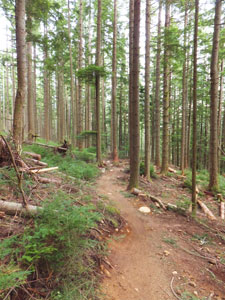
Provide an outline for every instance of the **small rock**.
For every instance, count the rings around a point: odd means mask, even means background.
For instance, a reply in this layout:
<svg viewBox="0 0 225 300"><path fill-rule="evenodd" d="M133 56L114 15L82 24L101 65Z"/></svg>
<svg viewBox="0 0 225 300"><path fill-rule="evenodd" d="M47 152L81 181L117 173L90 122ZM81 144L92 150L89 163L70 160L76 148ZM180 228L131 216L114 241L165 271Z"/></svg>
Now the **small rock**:
<svg viewBox="0 0 225 300"><path fill-rule="evenodd" d="M196 287L196 283L192 281L190 281L189 284L190 286L195 287Z"/></svg>
<svg viewBox="0 0 225 300"><path fill-rule="evenodd" d="M195 296L198 296L198 292L196 291L193 292Z"/></svg>
<svg viewBox="0 0 225 300"><path fill-rule="evenodd" d="M182 293L180 289L178 288L176 288L176 294L180 296L182 295Z"/></svg>
<svg viewBox="0 0 225 300"><path fill-rule="evenodd" d="M108 278L111 278L111 276L110 272L106 269L104 267L103 271Z"/></svg>
<svg viewBox="0 0 225 300"><path fill-rule="evenodd" d="M110 172L113 172L113 169L111 169Z"/></svg>
<svg viewBox="0 0 225 300"><path fill-rule="evenodd" d="M140 212L145 213L150 213L151 211L149 207L143 206L144 207L140 207L139 210Z"/></svg>
<svg viewBox="0 0 225 300"><path fill-rule="evenodd" d="M120 230L117 228L114 230L117 232Z"/></svg>
<svg viewBox="0 0 225 300"><path fill-rule="evenodd" d="M104 168L102 168L101 171L103 173L105 173L106 169Z"/></svg>
<svg viewBox="0 0 225 300"><path fill-rule="evenodd" d="M165 252L163 252L165 256L171 255L170 254L170 252L166 250L163 251Z"/></svg>
<svg viewBox="0 0 225 300"><path fill-rule="evenodd" d="M139 292L139 289L137 288L134 289L136 290L134 291Z"/></svg>
<svg viewBox="0 0 225 300"><path fill-rule="evenodd" d="M178 274L177 271L173 271L172 273L174 276Z"/></svg>

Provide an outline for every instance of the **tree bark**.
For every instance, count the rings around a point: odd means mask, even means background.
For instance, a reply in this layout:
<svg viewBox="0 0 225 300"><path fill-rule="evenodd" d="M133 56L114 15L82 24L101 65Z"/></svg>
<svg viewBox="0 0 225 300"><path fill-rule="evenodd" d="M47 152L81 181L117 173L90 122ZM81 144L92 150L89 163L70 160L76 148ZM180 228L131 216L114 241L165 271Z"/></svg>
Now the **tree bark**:
<svg viewBox="0 0 225 300"><path fill-rule="evenodd" d="M25 38L26 34L25 27L25 0L16 0L15 12L16 18L16 41L17 63L17 78L18 84L16 96L14 112L13 127L13 139L18 150L21 146L22 140L22 130L23 108L25 100L26 86L26 76L23 74L26 74L26 43Z"/></svg>
<svg viewBox="0 0 225 300"><path fill-rule="evenodd" d="M218 61L219 49L220 29L222 0L217 0L215 6L214 32L213 39L213 44L211 60L211 64L210 75L211 79L210 102L210 141L209 164L209 171L210 175L209 182L209 190L218 190L218 126L217 122L218 106L218 88L219 82Z"/></svg>

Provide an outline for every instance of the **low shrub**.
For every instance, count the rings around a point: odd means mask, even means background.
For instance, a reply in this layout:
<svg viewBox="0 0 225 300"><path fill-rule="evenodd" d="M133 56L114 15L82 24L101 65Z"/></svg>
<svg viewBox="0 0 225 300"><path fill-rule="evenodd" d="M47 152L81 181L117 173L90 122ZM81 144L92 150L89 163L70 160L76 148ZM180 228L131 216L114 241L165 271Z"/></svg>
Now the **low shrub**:
<svg viewBox="0 0 225 300"><path fill-rule="evenodd" d="M92 163L87 163L85 160L89 161L94 159L93 154L86 149L81 152L75 151L77 158L72 158L70 154L63 156L58 153L54 153L50 150L46 148L33 144L34 145L24 146L24 151L32 151L36 153L41 155L44 162L48 163L49 166L58 166L60 171L62 171L66 174L74 177L78 179L90 180L96 177L100 173L96 165Z"/></svg>
<svg viewBox="0 0 225 300"><path fill-rule="evenodd" d="M96 247L97 241L91 240L86 236L89 229L97 226L97 222L101 220L101 215L93 210L93 206L76 206L60 191L53 201L45 204L43 209L35 219L32 226L27 226L22 234L5 239L0 246L0 257L2 262L0 269L0 297L5 296L8 290L12 287L19 287L25 284L32 271L32 278L38 281L38 277L45 278L49 276L49 273L53 273L55 287L58 293L53 293L53 299L82 299L80 294L85 293L88 298L93 297L93 291L90 291L93 285L91 278L91 274L96 266L93 260L87 257L87 251L93 251ZM65 291L70 282L74 283L73 296L71 293L71 298L56 298L60 295L65 295ZM39 270L37 275L36 270Z"/></svg>

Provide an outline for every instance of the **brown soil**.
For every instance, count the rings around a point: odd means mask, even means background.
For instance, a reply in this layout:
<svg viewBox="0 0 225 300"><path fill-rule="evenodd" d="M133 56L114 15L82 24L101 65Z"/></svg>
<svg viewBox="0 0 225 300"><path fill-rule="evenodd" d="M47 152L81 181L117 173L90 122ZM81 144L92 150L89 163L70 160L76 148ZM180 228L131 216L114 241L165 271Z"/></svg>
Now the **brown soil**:
<svg viewBox="0 0 225 300"><path fill-rule="evenodd" d="M109 257L114 269L109 269L103 282L103 290L107 300L163 300L176 299L173 292L177 294L178 299L225 299L225 242L210 229L216 230L217 225L224 229L224 224L209 224L209 229L207 229L189 217L180 215L170 211L163 212L152 204L144 202L136 197L130 197L126 190L128 176L124 172L124 166L114 167L111 164L98 181L97 188L98 193L107 196L119 209L122 215L128 223L122 230L116 230L109 245L111 253ZM165 201L173 203L181 194L185 195L189 193L180 188L180 182L173 178L159 178L153 182L143 186L143 188L158 196L163 194ZM138 211L139 206L151 206L151 213L146 215ZM185 297L184 293L190 295Z"/></svg>

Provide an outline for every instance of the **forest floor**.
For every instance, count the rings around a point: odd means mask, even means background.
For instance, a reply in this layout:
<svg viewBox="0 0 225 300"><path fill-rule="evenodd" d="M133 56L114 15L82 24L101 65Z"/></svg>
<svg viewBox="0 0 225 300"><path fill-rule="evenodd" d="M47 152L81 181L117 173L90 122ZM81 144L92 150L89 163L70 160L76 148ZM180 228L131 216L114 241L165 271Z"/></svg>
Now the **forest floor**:
<svg viewBox="0 0 225 300"><path fill-rule="evenodd" d="M224 230L224 223L207 220L201 213L195 221L190 217L170 211L162 211L151 203L143 202L138 196L133 196L126 191L129 175L124 172L128 165L124 161L118 166L113 166L108 160L106 170L97 181L97 194L109 198L120 211L122 216L127 222L125 227L116 230L109 242L110 260L113 267L104 280L102 286L107 300L149 300L190 299L195 300L202 299L225 299L225 247ZM180 180L172 177L159 177L151 182L142 184L141 190L149 192L153 195L159 197L165 202L176 203L178 199L190 198L190 192L184 188ZM147 214L143 214L138 209L142 206L148 206L152 211Z"/></svg>

